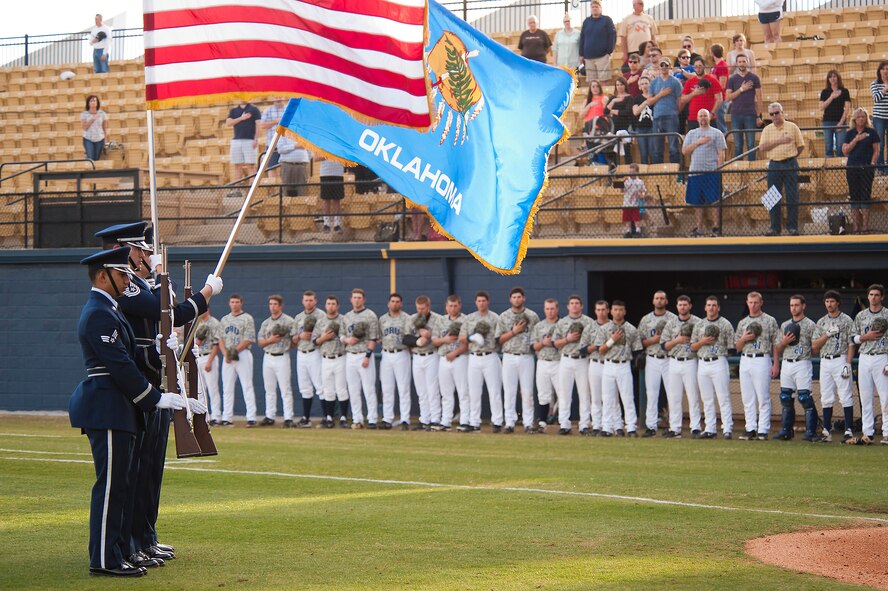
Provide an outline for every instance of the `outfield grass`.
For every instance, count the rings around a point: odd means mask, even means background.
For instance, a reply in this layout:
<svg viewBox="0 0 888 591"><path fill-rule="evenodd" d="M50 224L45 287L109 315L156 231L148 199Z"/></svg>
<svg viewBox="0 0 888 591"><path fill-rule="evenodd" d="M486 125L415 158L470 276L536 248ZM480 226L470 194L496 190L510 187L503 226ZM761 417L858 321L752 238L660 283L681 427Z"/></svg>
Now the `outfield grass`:
<svg viewBox="0 0 888 591"><path fill-rule="evenodd" d="M159 525L162 541L177 546L179 558L135 581L89 578L87 549L89 490L94 478L87 441L61 417L44 418L0 415L0 589L285 589L651 589L786 589L857 589L861 588L761 564L742 553L745 539L806 528L859 526L861 521L814 514L881 519L888 528L888 448L775 442L621 439L512 435L231 428L213 430L221 454L212 461L168 464ZM716 505L737 510L661 504L639 499L546 493L540 489Z"/></svg>

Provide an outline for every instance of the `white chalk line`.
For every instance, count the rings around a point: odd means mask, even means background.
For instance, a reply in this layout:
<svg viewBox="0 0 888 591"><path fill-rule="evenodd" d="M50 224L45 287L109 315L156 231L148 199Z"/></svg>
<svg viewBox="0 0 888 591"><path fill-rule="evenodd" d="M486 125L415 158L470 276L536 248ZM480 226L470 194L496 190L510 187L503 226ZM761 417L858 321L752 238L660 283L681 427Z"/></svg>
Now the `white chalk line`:
<svg viewBox="0 0 888 591"><path fill-rule="evenodd" d="M65 438L68 436L54 435L27 434L21 433L14 433L0 432L0 436L17 437L45 438Z"/></svg>
<svg viewBox="0 0 888 591"><path fill-rule="evenodd" d="M167 465L167 469L183 471L252 476L267 476L287 478L365 483L433 488L495 492L506 492L608 499L650 504L714 510L778 515L783 516L823 519L835 519L884 523L888 523L888 518L809 513L757 508L747 508L677 501L615 494L520 487L502 487L478 485L467 485L414 481L349 477L326 475L303 474L267 471L232 470L219 468L207 468ZM14 457L2 457L3 460L24 461L37 461L63 463L93 463L86 460L69 460L50 458Z"/></svg>

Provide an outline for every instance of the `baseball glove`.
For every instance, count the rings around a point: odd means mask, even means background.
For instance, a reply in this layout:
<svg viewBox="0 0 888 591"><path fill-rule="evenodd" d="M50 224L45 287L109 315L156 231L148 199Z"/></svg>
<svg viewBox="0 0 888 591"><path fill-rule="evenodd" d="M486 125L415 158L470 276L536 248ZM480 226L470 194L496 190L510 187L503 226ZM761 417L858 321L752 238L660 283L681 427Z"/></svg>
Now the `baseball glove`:
<svg viewBox="0 0 888 591"><path fill-rule="evenodd" d="M753 334L755 338L760 337L762 332L762 327L760 323L754 321L747 326L747 330Z"/></svg>
<svg viewBox="0 0 888 591"><path fill-rule="evenodd" d="M272 327L271 334L284 338L289 336L289 330L287 326L281 323L276 324Z"/></svg>
<svg viewBox="0 0 888 591"><path fill-rule="evenodd" d="M352 332L352 336L353 336L359 339L363 339L366 335L367 328L365 323L359 322L354 325Z"/></svg>
<svg viewBox="0 0 888 591"><path fill-rule="evenodd" d="M461 328L461 322L451 322L448 328L447 333L448 336L458 336L460 332Z"/></svg>
<svg viewBox="0 0 888 591"><path fill-rule="evenodd" d="M873 320L870 329L871 331L876 332L885 333L888 329L888 320L882 317L878 317Z"/></svg>
<svg viewBox="0 0 888 591"><path fill-rule="evenodd" d="M239 361L239 354L236 347L232 348L226 348L226 357L231 361Z"/></svg>
<svg viewBox="0 0 888 591"><path fill-rule="evenodd" d="M685 322L680 328L679 335L683 337L691 337L693 332L693 325L689 322Z"/></svg>
<svg viewBox="0 0 888 591"><path fill-rule="evenodd" d="M427 327L428 323L429 316L421 314L417 314L414 320L414 327L417 331L423 329Z"/></svg>
<svg viewBox="0 0 888 591"><path fill-rule="evenodd" d="M490 332L490 326L486 321L481 321L476 325L475 329L475 333L480 335L486 338Z"/></svg>
<svg viewBox="0 0 888 591"><path fill-rule="evenodd" d="M312 316L306 316L304 321L303 330L305 332L313 332L316 325L317 321L316 317Z"/></svg>
<svg viewBox="0 0 888 591"><path fill-rule="evenodd" d="M720 331L719 327L713 324L710 324L705 327L704 332L704 337L712 337L718 340L719 334L720 336Z"/></svg>
<svg viewBox="0 0 888 591"><path fill-rule="evenodd" d="M207 339L209 335L209 328L207 325L203 324L196 329L195 334L195 340L203 341Z"/></svg>
<svg viewBox="0 0 888 591"><path fill-rule="evenodd" d="M569 333L582 333L584 329L584 324L578 321L575 321L570 324L569 329Z"/></svg>
<svg viewBox="0 0 888 591"><path fill-rule="evenodd" d="M800 339L801 328L799 324L793 321L787 324L784 330L784 334L792 334L794 337L794 342L796 342Z"/></svg>
<svg viewBox="0 0 888 591"><path fill-rule="evenodd" d="M96 40L100 42L107 38L107 34L103 31L98 31L96 35Z"/></svg>
<svg viewBox="0 0 888 591"><path fill-rule="evenodd" d="M852 437L842 443L849 445L870 445L873 443L873 439L870 437L865 435L861 435Z"/></svg>
<svg viewBox="0 0 888 591"><path fill-rule="evenodd" d="M331 332L334 334L338 335L340 331L340 325L338 322L334 321L329 324L326 328L326 330Z"/></svg>
<svg viewBox="0 0 888 591"><path fill-rule="evenodd" d="M411 335L407 334L409 335L404 335L401 339L402 344L408 347L412 348L418 346L418 339L415 335Z"/></svg>
<svg viewBox="0 0 888 591"><path fill-rule="evenodd" d="M661 334L665 327L667 323L666 319L661 319L655 326L655 334Z"/></svg>

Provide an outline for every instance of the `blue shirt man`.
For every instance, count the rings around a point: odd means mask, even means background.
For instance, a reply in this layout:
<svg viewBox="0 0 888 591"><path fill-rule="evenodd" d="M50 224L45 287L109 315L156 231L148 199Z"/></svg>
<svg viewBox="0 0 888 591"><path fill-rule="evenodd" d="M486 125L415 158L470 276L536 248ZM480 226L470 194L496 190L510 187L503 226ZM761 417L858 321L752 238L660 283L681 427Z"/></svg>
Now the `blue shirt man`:
<svg viewBox="0 0 888 591"><path fill-rule="evenodd" d="M672 63L668 58L662 57L658 64L660 75L651 80L649 90L650 97L645 101L653 107L653 132L665 134L669 144L670 162L678 164L681 160L678 134L679 128L679 111L678 104L682 89L681 83L672 76ZM652 152L653 163L664 163L663 143L660 138L656 138Z"/></svg>

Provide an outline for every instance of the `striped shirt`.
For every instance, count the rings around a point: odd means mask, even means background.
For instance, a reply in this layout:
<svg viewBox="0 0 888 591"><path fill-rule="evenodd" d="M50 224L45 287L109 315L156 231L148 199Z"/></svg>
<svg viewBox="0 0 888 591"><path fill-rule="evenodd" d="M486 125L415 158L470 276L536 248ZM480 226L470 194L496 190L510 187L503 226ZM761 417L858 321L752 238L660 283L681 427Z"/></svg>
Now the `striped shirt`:
<svg viewBox="0 0 888 591"><path fill-rule="evenodd" d="M877 80L871 83L870 89L873 99L873 118L884 119L888 119L888 88Z"/></svg>

